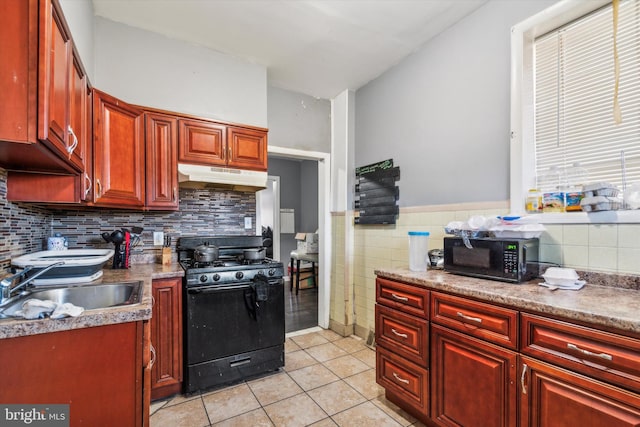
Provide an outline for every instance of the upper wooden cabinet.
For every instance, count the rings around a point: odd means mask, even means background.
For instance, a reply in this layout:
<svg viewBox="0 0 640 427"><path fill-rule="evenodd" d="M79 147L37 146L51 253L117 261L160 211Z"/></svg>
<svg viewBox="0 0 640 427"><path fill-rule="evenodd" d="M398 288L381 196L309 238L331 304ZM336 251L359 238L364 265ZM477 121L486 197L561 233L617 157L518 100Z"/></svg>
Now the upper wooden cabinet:
<svg viewBox="0 0 640 427"><path fill-rule="evenodd" d="M93 98L94 104L93 116L94 120L94 204L105 206L143 208L145 203L145 154L143 114L141 110L123 102L101 91L94 90Z"/></svg>
<svg viewBox="0 0 640 427"><path fill-rule="evenodd" d="M226 166L241 169L247 169L267 171L267 135L266 130L255 128L246 128L226 125L221 123L206 120L188 119L179 119L179 151L178 158L179 162L216 166Z"/></svg>
<svg viewBox="0 0 640 427"><path fill-rule="evenodd" d="M0 91L3 95L3 101L0 107L0 115L3 119L0 124L0 166L12 170L23 170L45 172L79 174L84 170L83 154L78 149L81 144L79 135L84 131L74 127L71 118L72 90L83 81L86 87L86 78L80 59L75 55L71 36L57 0L26 0L22 1L3 1L0 7L0 49L2 56L0 63Z"/></svg>
<svg viewBox="0 0 640 427"><path fill-rule="evenodd" d="M178 160L181 162L208 165L219 165L224 166L227 162L227 157L226 126L202 120L182 119L179 122L179 147Z"/></svg>
<svg viewBox="0 0 640 427"><path fill-rule="evenodd" d="M228 147L228 166L237 168L258 170L263 171L267 171L267 132L253 129L234 127L228 127L227 141Z"/></svg>
<svg viewBox="0 0 640 427"><path fill-rule="evenodd" d="M145 117L146 132L145 136L146 152L146 207L150 209L169 209L174 210L178 208L179 201L178 194L177 153L177 119L173 116L165 114L146 112Z"/></svg>

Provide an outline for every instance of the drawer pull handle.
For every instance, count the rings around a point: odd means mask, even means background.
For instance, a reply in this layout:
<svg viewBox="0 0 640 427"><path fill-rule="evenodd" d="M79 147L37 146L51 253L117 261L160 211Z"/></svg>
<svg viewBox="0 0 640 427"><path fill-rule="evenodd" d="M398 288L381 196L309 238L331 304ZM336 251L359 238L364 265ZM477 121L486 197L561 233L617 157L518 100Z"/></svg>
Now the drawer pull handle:
<svg viewBox="0 0 640 427"><path fill-rule="evenodd" d="M408 338L408 335L406 334L401 333L397 332L393 327L391 330L393 334L394 334L399 337L406 339Z"/></svg>
<svg viewBox="0 0 640 427"><path fill-rule="evenodd" d="M392 293L391 296L395 299L401 301L407 302L408 300L408 298L406 297L399 296L394 293Z"/></svg>
<svg viewBox="0 0 640 427"><path fill-rule="evenodd" d="M574 344L570 343L567 343L567 348L573 350L577 351L587 356L590 356L600 358L605 360L612 361L613 359L614 358L610 355L605 353L596 353L583 349L580 348Z"/></svg>
<svg viewBox="0 0 640 427"><path fill-rule="evenodd" d="M523 368L521 376L521 383L522 393L526 395L527 393L527 387L525 383L525 378L528 367L527 365L523 363Z"/></svg>
<svg viewBox="0 0 640 427"><path fill-rule="evenodd" d="M401 377L394 372L392 373L395 379L400 382L407 384L409 384L409 380L401 378Z"/></svg>
<svg viewBox="0 0 640 427"><path fill-rule="evenodd" d="M461 318L465 320L472 321L478 323L482 323L482 319L481 318L468 316L460 312L457 312L456 315Z"/></svg>

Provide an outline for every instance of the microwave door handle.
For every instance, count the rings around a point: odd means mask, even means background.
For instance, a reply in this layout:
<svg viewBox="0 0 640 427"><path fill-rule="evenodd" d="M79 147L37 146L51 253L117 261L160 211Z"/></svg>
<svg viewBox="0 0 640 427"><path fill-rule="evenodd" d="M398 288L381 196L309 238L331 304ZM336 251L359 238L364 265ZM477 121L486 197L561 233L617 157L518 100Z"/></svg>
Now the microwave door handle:
<svg viewBox="0 0 640 427"><path fill-rule="evenodd" d="M527 264L528 266L527 257L527 245L525 244L524 243L522 247L523 249L523 255L521 263L522 264L521 267L522 273L525 274L527 273Z"/></svg>

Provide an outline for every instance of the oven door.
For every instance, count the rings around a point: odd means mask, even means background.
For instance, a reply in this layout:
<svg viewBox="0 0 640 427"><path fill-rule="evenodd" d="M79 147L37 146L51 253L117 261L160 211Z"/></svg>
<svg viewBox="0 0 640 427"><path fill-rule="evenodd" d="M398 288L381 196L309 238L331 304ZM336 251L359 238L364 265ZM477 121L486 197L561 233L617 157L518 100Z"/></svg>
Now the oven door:
<svg viewBox="0 0 640 427"><path fill-rule="evenodd" d="M213 285L187 288L185 301L186 349L186 361L189 365L208 361L283 344L285 339L284 300L284 281L280 279L271 281L261 294L257 296L251 282L247 282L223 286Z"/></svg>

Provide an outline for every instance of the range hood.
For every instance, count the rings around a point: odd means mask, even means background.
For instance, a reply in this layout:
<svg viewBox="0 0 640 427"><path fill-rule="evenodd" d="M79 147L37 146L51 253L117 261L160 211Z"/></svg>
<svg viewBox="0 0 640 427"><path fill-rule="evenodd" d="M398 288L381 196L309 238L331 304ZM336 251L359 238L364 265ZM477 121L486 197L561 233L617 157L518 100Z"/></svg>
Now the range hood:
<svg viewBox="0 0 640 427"><path fill-rule="evenodd" d="M266 188L267 182L267 172L256 171L198 165L178 163L178 179L181 186L204 187L208 184L217 186L228 187L240 191L257 191Z"/></svg>

